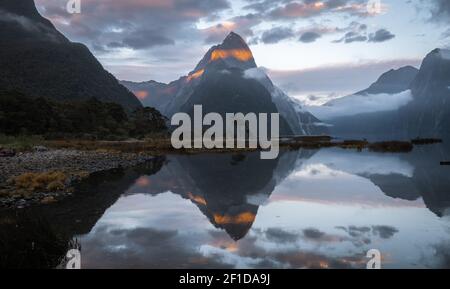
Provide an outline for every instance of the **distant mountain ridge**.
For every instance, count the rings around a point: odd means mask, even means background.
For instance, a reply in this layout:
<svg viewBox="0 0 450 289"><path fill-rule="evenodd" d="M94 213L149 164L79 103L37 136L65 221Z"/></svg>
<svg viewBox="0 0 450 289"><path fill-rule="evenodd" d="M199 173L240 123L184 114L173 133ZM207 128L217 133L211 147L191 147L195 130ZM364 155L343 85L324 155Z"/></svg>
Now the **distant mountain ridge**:
<svg viewBox="0 0 450 289"><path fill-rule="evenodd" d="M302 108L300 104L285 94L273 84L264 71L258 68L250 48L238 34L231 32L221 44L211 47L202 59L188 75L166 85L154 82L135 83L122 81L124 85L137 94L145 95L141 101L146 105L152 105L168 117L178 112L192 113L192 109L195 104L203 104L203 113L216 112L221 114L237 112L247 113L251 112L258 113L280 113L281 134L292 135L320 134L326 131L325 127L321 126L321 121Z"/></svg>
<svg viewBox="0 0 450 289"><path fill-rule="evenodd" d="M406 90L410 88L411 84L419 72L417 68L410 66L405 66L396 70L392 69L389 71L381 75L378 80L374 83L368 88L364 90L354 93L360 95L367 94L371 94L390 93L388 94L398 93Z"/></svg>
<svg viewBox="0 0 450 289"><path fill-rule="evenodd" d="M68 100L86 100L95 98L103 102L110 102L122 105L126 110L131 111L142 106L138 99L123 86L119 84L116 78L104 69L94 56L90 52L87 47L81 44L71 42L54 27L52 23L39 14L33 0L1 0L0 5L0 62L0 89L7 91L17 91L33 97L46 97L61 101Z"/></svg>
<svg viewBox="0 0 450 289"><path fill-rule="evenodd" d="M345 96L341 98L332 100L326 103L325 106L335 106L340 104L346 101L350 101L356 97L354 96L362 96L384 94L394 94L402 92L409 89L413 81L417 75L419 71L417 68L410 66L400 67L398 70L392 69L387 72L383 73L377 80L366 89L360 91L348 96Z"/></svg>
<svg viewBox="0 0 450 289"><path fill-rule="evenodd" d="M407 89L410 90L412 98L408 103L395 110L362 114L351 116L347 116L333 119L328 121L333 125L331 130L333 134L342 135L366 135L364 136L376 135L380 136L387 135L406 138L417 137L439 137L450 134L450 50L440 49L435 49L428 54L424 59L418 72Z"/></svg>

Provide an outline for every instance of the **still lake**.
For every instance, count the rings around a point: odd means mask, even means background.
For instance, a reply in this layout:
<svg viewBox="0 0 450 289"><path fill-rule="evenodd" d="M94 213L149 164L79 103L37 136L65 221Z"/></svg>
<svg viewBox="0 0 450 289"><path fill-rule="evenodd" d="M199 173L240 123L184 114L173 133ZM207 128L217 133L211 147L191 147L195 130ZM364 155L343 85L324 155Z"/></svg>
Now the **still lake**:
<svg viewBox="0 0 450 289"><path fill-rule="evenodd" d="M450 160L450 149L442 144L416 147L411 153L377 153L336 148L316 150L282 151L277 160L260 160L260 153L229 154L169 155L135 168L114 170L94 175L79 186L75 195L52 205L0 213L0 234L2 238L0 265L18 267L56 267L67 250L67 243L74 239L81 248L82 268L365 268L368 260L366 252L375 248L382 253L382 268L448 268L450 264L450 166L440 166L441 161Z"/></svg>

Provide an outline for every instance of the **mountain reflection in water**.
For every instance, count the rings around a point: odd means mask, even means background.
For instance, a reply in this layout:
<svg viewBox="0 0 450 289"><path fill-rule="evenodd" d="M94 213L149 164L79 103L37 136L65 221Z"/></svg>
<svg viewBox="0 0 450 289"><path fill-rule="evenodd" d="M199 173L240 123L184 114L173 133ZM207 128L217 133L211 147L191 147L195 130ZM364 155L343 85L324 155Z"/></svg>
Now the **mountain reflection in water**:
<svg viewBox="0 0 450 289"><path fill-rule="evenodd" d="M442 145L415 147L413 152L406 154L385 154L337 149L284 151L277 160L260 160L259 153L231 154L172 155L132 169L112 171L94 176L80 186L76 195L57 204L20 211L3 212L1 216L0 236L7 241L0 245L1 266L41 266L56 267L59 257L65 255L67 241L77 237L82 247L82 268L366 268L366 253L370 248L382 251L384 268L441 268L450 266L450 168L439 165L441 160L449 159L450 151ZM59 245L50 250L48 244L52 240ZM34 241L34 250L28 250L30 239ZM31 263L18 262L18 260L35 260ZM39 226L33 216L39 216ZM20 232L14 230L19 223Z"/></svg>

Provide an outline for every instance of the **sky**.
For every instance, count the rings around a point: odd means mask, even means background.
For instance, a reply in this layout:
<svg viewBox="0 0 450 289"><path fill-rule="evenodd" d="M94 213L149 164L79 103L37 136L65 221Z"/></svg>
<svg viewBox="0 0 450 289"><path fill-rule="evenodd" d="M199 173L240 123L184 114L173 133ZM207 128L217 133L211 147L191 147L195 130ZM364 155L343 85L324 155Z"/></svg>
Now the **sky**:
<svg viewBox="0 0 450 289"><path fill-rule="evenodd" d="M69 14L65 8L68 0L35 0L41 14L52 21L56 27L72 41L84 43L107 69L120 80L169 82L189 73L210 47L221 42L231 30L239 34L248 42L258 66L265 68L274 82L289 94L305 101L317 101L347 94L366 88L387 70L407 65L419 67L422 60L432 49L450 47L450 0L381 0L378 5L376 0L118 0L81 0L81 14ZM375 1L375 6L367 4Z"/></svg>

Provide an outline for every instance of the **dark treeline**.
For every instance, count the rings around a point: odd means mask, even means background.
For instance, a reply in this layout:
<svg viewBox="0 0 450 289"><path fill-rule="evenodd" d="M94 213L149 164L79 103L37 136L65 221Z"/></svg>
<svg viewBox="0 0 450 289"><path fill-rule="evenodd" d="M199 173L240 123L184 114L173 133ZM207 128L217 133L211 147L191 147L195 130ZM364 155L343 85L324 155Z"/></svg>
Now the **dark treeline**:
<svg viewBox="0 0 450 289"><path fill-rule="evenodd" d="M13 135L41 135L51 138L64 138L69 137L103 139L118 139L130 137L140 138L157 133L162 133L167 130L165 118L156 110L152 108L140 108L128 115L121 105L110 103L103 103L94 98L84 101L60 102L41 97L33 99L18 92L0 92L0 134Z"/></svg>

